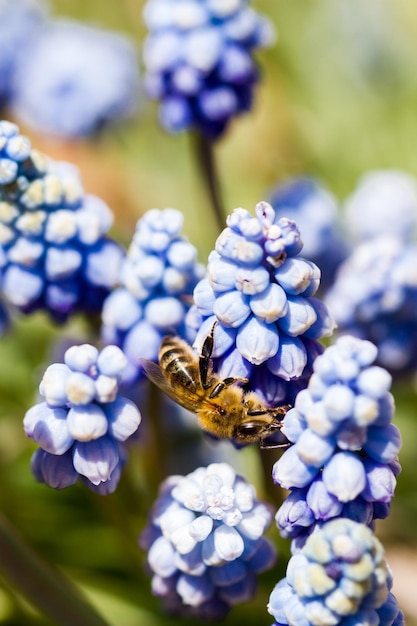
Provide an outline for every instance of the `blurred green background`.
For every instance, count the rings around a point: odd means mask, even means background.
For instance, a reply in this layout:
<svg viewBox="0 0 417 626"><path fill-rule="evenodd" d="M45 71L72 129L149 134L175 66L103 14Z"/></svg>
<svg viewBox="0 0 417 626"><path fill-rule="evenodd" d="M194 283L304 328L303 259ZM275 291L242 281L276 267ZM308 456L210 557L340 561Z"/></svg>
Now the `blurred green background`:
<svg viewBox="0 0 417 626"><path fill-rule="evenodd" d="M261 0L253 6L270 17L279 33L275 45L257 55L263 74L253 112L236 120L215 149L226 211L241 206L249 210L277 183L299 173L317 176L342 202L365 171L381 168L402 169L417 176L417 4L407 0ZM61 329L52 326L42 314L18 320L13 332L0 340L0 509L37 553L68 575L112 626L163 626L178 623L164 615L157 601L149 593L149 580L144 571L144 558L137 546L137 537L144 526L148 510L166 468L162 452L137 444L131 447L125 474L116 493L103 499L79 485L59 493L35 482L28 468L34 445L23 436L22 417L37 398L37 386L58 341L91 340L84 320L75 320ZM71 142L37 136L31 129L21 127L36 147L53 156L75 162L81 169L85 188L106 200L117 217L112 235L127 245L137 219L148 208L176 207L185 213L185 230L204 262L217 234L216 227L187 135L169 136L159 129L155 104L144 103L138 119L111 130L95 142ZM417 602L414 597L417 580L417 478L415 458L417 451L417 380L407 380L393 386L397 407L396 419L404 439L400 460L403 465L390 517L377 525L377 533L384 543L394 574L394 590L411 626L417 626ZM55 0L50 4L54 15L74 18L131 34L140 46L144 36L140 0ZM256 602L233 609L225 624L271 624L265 605L275 583L283 576L289 549L273 527L268 535L279 544L282 556L275 570L262 576ZM0 578L0 624L7 626L50 624L7 581ZM260 496L266 497L269 487L263 478L263 466L271 466L276 456L269 451L261 462L258 451L250 448L237 453L226 443L222 451L257 488Z"/></svg>

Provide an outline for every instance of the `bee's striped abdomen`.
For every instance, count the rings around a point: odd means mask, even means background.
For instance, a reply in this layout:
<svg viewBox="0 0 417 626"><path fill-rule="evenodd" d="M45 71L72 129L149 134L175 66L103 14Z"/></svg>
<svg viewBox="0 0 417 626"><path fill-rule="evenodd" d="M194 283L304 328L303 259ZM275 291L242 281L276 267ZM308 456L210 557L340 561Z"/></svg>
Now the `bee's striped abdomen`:
<svg viewBox="0 0 417 626"><path fill-rule="evenodd" d="M175 338L166 337L161 344L159 355L159 362L161 367L169 377L173 377L181 385L188 388L195 388L199 378L198 364L196 356L188 344Z"/></svg>

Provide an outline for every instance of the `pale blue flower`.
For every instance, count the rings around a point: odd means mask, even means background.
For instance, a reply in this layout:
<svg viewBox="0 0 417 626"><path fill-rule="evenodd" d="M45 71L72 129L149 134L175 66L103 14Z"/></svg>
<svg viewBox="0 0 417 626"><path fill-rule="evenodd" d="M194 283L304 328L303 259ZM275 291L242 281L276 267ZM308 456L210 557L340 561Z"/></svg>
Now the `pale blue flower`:
<svg viewBox="0 0 417 626"><path fill-rule="evenodd" d="M257 499L254 488L235 472L231 466L225 463L213 463L206 467L202 467L185 476L172 476L162 484L160 494L152 510L150 523L141 536L141 545L148 553L148 564L152 574L152 592L162 599L168 610L175 613L203 618L219 619L224 617L232 605L250 600L256 591L256 574L269 569L275 562L275 552L272 546L263 536L271 521L271 509Z"/></svg>
<svg viewBox="0 0 417 626"><path fill-rule="evenodd" d="M244 209L235 209L227 219L227 227L217 239L214 250L209 257L206 277L199 282L194 291L194 306L188 315L190 334L195 327L198 332L193 344L200 351L205 338L210 332L215 322L213 355L215 371L223 378L230 376L248 378L248 387L256 391L269 405L292 404L298 390L304 386L311 373L312 360L323 350L317 339L331 335L334 325L332 317L324 304L314 297L320 283L320 271L315 264L299 256L302 245L300 233L295 222L286 218L278 218L272 206L261 201L256 207L256 218Z"/></svg>
<svg viewBox="0 0 417 626"><path fill-rule="evenodd" d="M345 201L344 212L344 221L348 228L352 237L359 242L383 235L398 237L404 241L411 241L416 232L417 220L417 180L414 176L400 170L375 170L366 173L360 178L355 188Z"/></svg>
<svg viewBox="0 0 417 626"><path fill-rule="evenodd" d="M41 0L0 0L0 102L3 104L8 101L11 95L11 86L16 66L22 58L27 60L28 49L44 25L46 16L46 3Z"/></svg>
<svg viewBox="0 0 417 626"><path fill-rule="evenodd" d="M124 444L137 430L141 420L140 412L132 401L119 395L119 386L128 361L118 346L107 346L100 352L90 344L69 347L64 356L64 363L54 363L47 368L40 384L40 393L46 400L28 409L24 419L25 434L34 440L40 447L33 456L32 469L38 480L58 489L73 485L80 476L89 488L102 494L111 493L117 487L121 469L126 459Z"/></svg>
<svg viewBox="0 0 417 626"><path fill-rule="evenodd" d="M292 445L273 466L273 480L284 488L291 490L291 501L283 504L276 516L277 525L284 536L292 538L309 534L316 524L334 517L349 517L370 525L375 518L387 516L389 510L380 505L389 505L393 495L399 470L397 457L401 444L400 430L392 423L394 404L390 391L391 377L387 371L374 364L377 354L377 348L370 342L346 335L340 338L315 359L312 374L306 389L299 391L295 401L295 407L285 415L282 431ZM301 509L297 508L297 499L301 501Z"/></svg>
<svg viewBox="0 0 417 626"><path fill-rule="evenodd" d="M316 624L331 624L343 626L350 626L362 624L378 624L382 626L390 626L404 624L404 620L395 598L390 591L392 584L392 577L385 559L382 545L369 528L363 525L347 519L338 519L325 523L308 538L303 548L290 559L287 568L287 576L277 584L270 597L268 611L274 616L277 626L312 626Z"/></svg>
<svg viewBox="0 0 417 626"><path fill-rule="evenodd" d="M197 250L181 233L183 222L183 216L179 211L172 209L153 209L146 212L137 222L136 230L119 274L120 287L112 292L105 300L102 311L102 336L106 343L114 343L121 347L128 359L128 366L123 374L125 382L130 383L136 380L141 373L139 357L157 361L159 346L163 337L169 333L181 336L186 335L185 316L189 308L193 289L203 273L203 266L197 262Z"/></svg>
<svg viewBox="0 0 417 626"><path fill-rule="evenodd" d="M378 362L395 375L400 375L416 369L417 339L417 244L405 242L403 238L387 235L370 238L359 245L340 267L335 281L324 300L331 310L337 323L339 334L348 333L372 341L378 348Z"/></svg>
<svg viewBox="0 0 417 626"><path fill-rule="evenodd" d="M3 120L0 124L0 190L2 197L0 205L0 266L3 275L2 288L7 300L25 314L38 309L45 309L56 322L64 322L75 310L92 314L100 312L103 300L118 281L118 270L124 256L123 249L106 235L112 224L113 216L108 206L98 198L84 193L77 169L67 164L55 163L33 149L29 140L20 134L17 125Z"/></svg>
<svg viewBox="0 0 417 626"><path fill-rule="evenodd" d="M131 117L137 112L140 99L140 86L138 56L134 43L126 36L76 22L57 20L48 23L17 66L14 74L11 108L16 118L39 131L65 137L79 137L93 134L112 123Z"/></svg>

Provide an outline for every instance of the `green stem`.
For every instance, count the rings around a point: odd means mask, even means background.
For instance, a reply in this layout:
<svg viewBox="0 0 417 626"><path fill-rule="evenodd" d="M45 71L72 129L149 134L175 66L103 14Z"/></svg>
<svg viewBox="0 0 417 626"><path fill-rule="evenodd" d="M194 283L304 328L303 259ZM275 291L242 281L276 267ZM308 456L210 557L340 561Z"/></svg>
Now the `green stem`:
<svg viewBox="0 0 417 626"><path fill-rule="evenodd" d="M196 156L201 175L210 199L217 225L220 232L225 228L225 214L222 204L219 180L216 165L213 147L213 143L198 131L194 131L193 135Z"/></svg>
<svg viewBox="0 0 417 626"><path fill-rule="evenodd" d="M0 514L0 573L16 591L20 592L29 602L59 626L108 626L108 624L82 596L72 583L60 572L42 560L34 551L16 532L8 521Z"/></svg>
<svg viewBox="0 0 417 626"><path fill-rule="evenodd" d="M260 449L257 451L259 452L262 469L264 491L269 501L278 507L281 505L284 499L284 492L278 485L274 484L272 477L272 468L277 459L276 450Z"/></svg>
<svg viewBox="0 0 417 626"><path fill-rule="evenodd" d="M162 480L166 479L168 471L167 464L167 459L169 451L169 443L163 422L164 418L162 413L165 409L162 393L153 383L148 382L148 389L144 391L147 395L147 403L146 412L149 431L149 441L142 456L145 462L145 471L148 478L147 482L152 491L155 492Z"/></svg>

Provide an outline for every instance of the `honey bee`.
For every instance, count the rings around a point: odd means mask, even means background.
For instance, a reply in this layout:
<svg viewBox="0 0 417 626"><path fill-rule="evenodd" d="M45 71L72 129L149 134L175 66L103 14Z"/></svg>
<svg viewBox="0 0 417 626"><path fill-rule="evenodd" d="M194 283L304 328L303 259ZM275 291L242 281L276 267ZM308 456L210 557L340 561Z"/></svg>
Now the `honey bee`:
<svg viewBox="0 0 417 626"><path fill-rule="evenodd" d="M211 358L214 342L214 324L203 344L199 357L187 342L176 336L167 336L162 340L159 351L159 365L145 359L140 360L147 377L172 399L184 408L196 414L200 425L203 430L219 439L231 439L240 444L259 442L261 448L280 447L282 445L268 444L265 439L281 428L283 418L290 406L268 407L254 391L245 392L240 385L248 383L248 379L230 377L222 379L213 372Z"/></svg>

